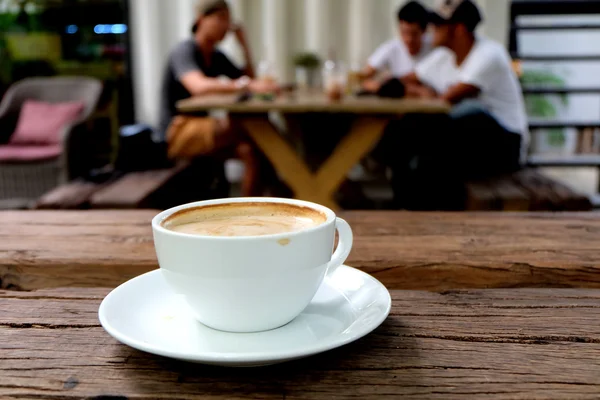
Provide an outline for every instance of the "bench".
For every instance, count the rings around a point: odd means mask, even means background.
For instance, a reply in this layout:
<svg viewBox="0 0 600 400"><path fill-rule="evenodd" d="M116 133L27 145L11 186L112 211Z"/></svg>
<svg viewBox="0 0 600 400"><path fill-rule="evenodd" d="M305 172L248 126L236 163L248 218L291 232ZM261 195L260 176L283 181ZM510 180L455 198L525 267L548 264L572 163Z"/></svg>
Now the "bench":
<svg viewBox="0 0 600 400"><path fill-rule="evenodd" d="M82 179L78 179L53 189L40 198L35 206L36 209L41 210L80 209L86 209L90 208L89 199L94 193L102 189L105 185L86 181Z"/></svg>
<svg viewBox="0 0 600 400"><path fill-rule="evenodd" d="M36 209L101 209L168 208L175 205L201 199L197 193L182 193L182 187L191 187L197 179L196 172L183 163L170 169L131 173L112 183L99 184L78 180L59 187L42 197L37 204ZM498 177L489 180L469 182L465 185L466 197L465 210L470 211L588 211L593 208L589 198L574 191L566 186L543 175L533 169L526 169L511 175ZM221 189L214 193L214 197L227 197L227 190Z"/></svg>
<svg viewBox="0 0 600 400"><path fill-rule="evenodd" d="M38 209L104 209L108 208L115 209L129 209L138 208L148 205L149 201L170 181L187 168L187 164L177 164L174 168L130 173L116 180L101 184L78 179L58 187L41 197L34 208Z"/></svg>
<svg viewBox="0 0 600 400"><path fill-rule="evenodd" d="M592 203L588 197L576 192L565 185L543 175L534 169L525 169L514 174L495 178L484 181L470 182L466 184L466 210L471 211L587 211L592 210Z"/></svg>
<svg viewBox="0 0 600 400"><path fill-rule="evenodd" d="M92 209L134 209L148 207L152 207L152 200L156 195L168 182L188 167L184 164L180 164L174 168L136 172L127 174L115 182L92 193L89 198L89 202Z"/></svg>
<svg viewBox="0 0 600 400"><path fill-rule="evenodd" d="M171 168L128 173L118 179L102 184L93 183L82 180L77 180L58 187L40 198L35 209L137 209L142 208L165 209L193 201L229 196L229 185L226 181L222 163L206 157L192 162L181 162Z"/></svg>

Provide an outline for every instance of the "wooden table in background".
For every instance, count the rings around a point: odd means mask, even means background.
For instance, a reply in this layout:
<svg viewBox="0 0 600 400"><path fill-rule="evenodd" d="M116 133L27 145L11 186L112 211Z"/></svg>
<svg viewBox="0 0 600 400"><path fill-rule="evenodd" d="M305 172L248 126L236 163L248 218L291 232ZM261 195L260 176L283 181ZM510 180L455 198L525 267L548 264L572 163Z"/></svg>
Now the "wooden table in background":
<svg viewBox="0 0 600 400"><path fill-rule="evenodd" d="M366 212L349 212L341 214L352 225L355 235L354 248L347 263L375 276L391 289L434 290L485 288L542 287L600 288L600 213L569 214L442 213ZM34 212L0 212L0 288L31 290L54 287L113 287L133 277L158 267L152 240L150 222L156 211L38 211Z"/></svg>
<svg viewBox="0 0 600 400"><path fill-rule="evenodd" d="M436 100L417 100L413 99L393 100L365 97L349 97L339 102L330 102L321 92L294 96L282 96L273 101L253 100L241 103L235 101L238 96L202 96L181 101L176 105L181 113L193 113L201 111L225 110L242 124L256 143L275 167L277 171L294 192L297 198L316 202L336 209L333 195L352 167L360 161L381 139L385 127L390 120L407 113L444 113L449 111L449 107L446 103ZM355 120L349 134L344 137L330 157L316 173L312 172L296 151L277 131L270 122L267 115L268 112L279 112L283 114L334 113L353 114Z"/></svg>

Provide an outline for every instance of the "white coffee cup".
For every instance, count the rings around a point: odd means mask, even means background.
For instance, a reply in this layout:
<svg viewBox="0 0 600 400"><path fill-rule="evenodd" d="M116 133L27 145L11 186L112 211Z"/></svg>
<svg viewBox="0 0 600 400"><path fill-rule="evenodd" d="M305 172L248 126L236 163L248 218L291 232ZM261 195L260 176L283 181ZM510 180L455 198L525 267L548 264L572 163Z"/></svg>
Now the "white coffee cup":
<svg viewBox="0 0 600 400"><path fill-rule="evenodd" d="M167 282L175 292L184 296L193 314L198 321L214 329L231 332L256 332L274 329L289 323L303 311L313 298L325 277L345 262L352 248L353 236L350 226L330 209L313 203L298 200L267 198L240 198L215 200L186 204L160 213L152 221L155 247L160 267ZM323 214L326 218L324 223L300 231L266 236L244 236L232 237L191 235L172 231L162 226L162 222L174 214L183 210L215 205L246 202L280 203L311 208ZM333 255L336 229L339 235L339 243Z"/></svg>

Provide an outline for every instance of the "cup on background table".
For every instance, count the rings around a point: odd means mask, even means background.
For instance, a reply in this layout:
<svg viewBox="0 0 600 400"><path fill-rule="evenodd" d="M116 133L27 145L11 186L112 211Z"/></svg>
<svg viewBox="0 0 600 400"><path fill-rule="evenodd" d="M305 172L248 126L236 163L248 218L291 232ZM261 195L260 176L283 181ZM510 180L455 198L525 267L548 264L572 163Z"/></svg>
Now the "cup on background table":
<svg viewBox="0 0 600 400"><path fill-rule="evenodd" d="M361 71L360 64L354 62L348 70L347 87L348 94L351 95L356 93L360 91L361 85Z"/></svg>
<svg viewBox="0 0 600 400"><path fill-rule="evenodd" d="M274 65L267 61L261 61L258 66L257 77L260 80L270 83L276 84L278 81ZM273 100L277 93L267 93L262 95L258 96L264 100Z"/></svg>
<svg viewBox="0 0 600 400"><path fill-rule="evenodd" d="M330 101L334 102L341 101L347 92L348 88L348 75L346 66L340 62L326 61L323 73L323 82L325 93Z"/></svg>

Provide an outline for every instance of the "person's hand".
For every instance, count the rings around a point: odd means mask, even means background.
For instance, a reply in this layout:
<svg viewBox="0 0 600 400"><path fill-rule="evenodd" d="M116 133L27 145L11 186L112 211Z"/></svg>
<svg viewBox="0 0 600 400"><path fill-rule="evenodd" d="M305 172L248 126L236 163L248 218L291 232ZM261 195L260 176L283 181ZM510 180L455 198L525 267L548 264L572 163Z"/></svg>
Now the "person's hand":
<svg viewBox="0 0 600 400"><path fill-rule="evenodd" d="M362 84L362 89L372 93L377 93L381 87L381 83L375 80L371 79L372 80L365 80Z"/></svg>
<svg viewBox="0 0 600 400"><path fill-rule="evenodd" d="M421 84L406 82L405 85L405 97L410 98L430 99L434 99L438 97L437 92L433 89L427 86Z"/></svg>
<svg viewBox="0 0 600 400"><path fill-rule="evenodd" d="M432 88L425 86L423 86L421 90L421 97L427 99L434 99L438 97L437 93Z"/></svg>
<svg viewBox="0 0 600 400"><path fill-rule="evenodd" d="M248 87L251 92L258 94L268 94L275 93L279 92L279 86L274 82L270 80L254 80L250 82Z"/></svg>
<svg viewBox="0 0 600 400"><path fill-rule="evenodd" d="M247 45L247 37L245 31L245 30L241 24L233 24L231 28L232 33L234 34L238 42L243 46Z"/></svg>

